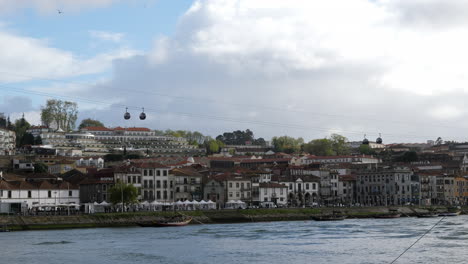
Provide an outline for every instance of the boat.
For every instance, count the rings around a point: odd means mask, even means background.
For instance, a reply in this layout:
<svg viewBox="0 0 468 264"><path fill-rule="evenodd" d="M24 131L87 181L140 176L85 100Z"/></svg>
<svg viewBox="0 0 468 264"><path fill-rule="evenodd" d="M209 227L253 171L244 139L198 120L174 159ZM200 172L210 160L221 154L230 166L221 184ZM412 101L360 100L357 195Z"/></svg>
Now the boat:
<svg viewBox="0 0 468 264"><path fill-rule="evenodd" d="M447 212L439 213L438 216L446 217L447 216L456 216L460 215L461 211L457 211L455 212Z"/></svg>
<svg viewBox="0 0 468 264"><path fill-rule="evenodd" d="M136 223L140 226L143 227L168 227L183 226L187 225L191 222L192 218L193 217L177 216L173 216L175 217L165 218L164 220L158 221L142 222Z"/></svg>
<svg viewBox="0 0 468 264"><path fill-rule="evenodd" d="M346 219L347 216L343 215L323 215L319 216L313 216L312 219L316 221L340 221Z"/></svg>
<svg viewBox="0 0 468 264"><path fill-rule="evenodd" d="M401 217L401 213L399 213L397 209L390 209L388 213L384 213L379 215L374 216L374 218L385 219L399 218Z"/></svg>
<svg viewBox="0 0 468 264"><path fill-rule="evenodd" d="M333 211L333 213L331 214L327 214L316 216L312 216L312 219L316 221L339 221L343 220L347 218L347 216L338 211Z"/></svg>
<svg viewBox="0 0 468 264"><path fill-rule="evenodd" d="M437 213L420 213L422 214L417 214L416 217L421 218L430 218L439 217L439 214Z"/></svg>

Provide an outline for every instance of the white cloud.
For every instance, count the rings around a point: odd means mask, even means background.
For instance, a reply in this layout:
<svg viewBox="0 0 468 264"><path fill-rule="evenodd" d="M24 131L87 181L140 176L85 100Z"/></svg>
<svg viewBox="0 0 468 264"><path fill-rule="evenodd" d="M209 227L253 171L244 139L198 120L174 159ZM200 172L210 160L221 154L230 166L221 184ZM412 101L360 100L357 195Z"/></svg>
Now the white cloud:
<svg viewBox="0 0 468 264"><path fill-rule="evenodd" d="M451 105L445 105L443 106L438 106L434 108L430 111L430 115L435 118L441 120L454 119L462 116L464 111L461 110L461 109Z"/></svg>
<svg viewBox="0 0 468 264"><path fill-rule="evenodd" d="M7 82L22 81L37 78L62 78L66 77L100 73L110 69L113 62L117 59L127 58L139 54L135 50L124 48L119 49L102 53L90 58L81 58L70 52L55 48L50 47L49 43L45 40L21 36L0 30L0 70L0 81Z"/></svg>
<svg viewBox="0 0 468 264"><path fill-rule="evenodd" d="M109 41L113 42L118 43L122 41L125 35L126 34L120 33L109 32L103 31L92 30L88 32L91 36L92 37L98 40L103 41Z"/></svg>

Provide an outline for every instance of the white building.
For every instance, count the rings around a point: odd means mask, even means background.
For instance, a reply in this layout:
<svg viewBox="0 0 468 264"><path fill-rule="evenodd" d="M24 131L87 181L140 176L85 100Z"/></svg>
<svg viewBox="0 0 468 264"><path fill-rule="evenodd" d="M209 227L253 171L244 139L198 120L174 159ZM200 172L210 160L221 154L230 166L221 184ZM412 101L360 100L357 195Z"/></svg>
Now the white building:
<svg viewBox="0 0 468 264"><path fill-rule="evenodd" d="M350 155L338 156L318 156L310 155L302 158L302 165L315 164L338 164L342 163L359 164L375 164L380 163L380 159L377 158L372 156L362 155L358 155L354 156Z"/></svg>
<svg viewBox="0 0 468 264"><path fill-rule="evenodd" d="M21 181L10 181L0 180L0 204L27 204L28 209L39 205L53 205L55 206L67 204L80 204L79 195L79 187L70 183L66 182L52 183L48 181L33 182Z"/></svg>
<svg viewBox="0 0 468 264"><path fill-rule="evenodd" d="M267 183L260 183L259 186L259 191L260 201L263 202L272 202L278 205L286 205L288 202L288 188L286 185L282 184L274 183L271 182Z"/></svg>

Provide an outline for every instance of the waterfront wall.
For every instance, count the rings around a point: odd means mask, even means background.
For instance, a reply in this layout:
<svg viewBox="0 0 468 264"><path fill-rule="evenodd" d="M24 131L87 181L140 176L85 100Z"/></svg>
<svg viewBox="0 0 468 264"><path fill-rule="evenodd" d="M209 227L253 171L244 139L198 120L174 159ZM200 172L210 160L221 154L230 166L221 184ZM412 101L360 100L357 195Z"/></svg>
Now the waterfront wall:
<svg viewBox="0 0 468 264"><path fill-rule="evenodd" d="M384 207L354 207L352 208L302 208L280 209L259 209L237 210L190 211L185 211L181 213L194 217L193 218L192 224L240 223L245 222L283 221L310 220L312 216L324 214L330 214L335 211L339 211L351 218L370 218L376 215L387 213L390 208ZM140 222L147 222L161 220L166 216L170 216L172 212L136 212L134 213L116 213L85 215L63 216L0 216L0 226L6 226L11 230L33 230L50 229L73 228L111 227L135 226ZM428 212L428 208L408 207L392 207L392 209L397 209L404 216L414 216L419 213L423 213ZM436 207L435 210L442 212L448 209L444 207Z"/></svg>

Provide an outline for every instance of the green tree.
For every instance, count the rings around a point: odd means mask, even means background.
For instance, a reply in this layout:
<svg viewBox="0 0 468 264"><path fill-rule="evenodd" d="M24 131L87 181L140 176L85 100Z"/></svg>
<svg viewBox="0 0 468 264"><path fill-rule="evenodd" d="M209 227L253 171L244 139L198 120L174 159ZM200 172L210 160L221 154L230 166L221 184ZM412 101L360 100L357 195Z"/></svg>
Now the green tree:
<svg viewBox="0 0 468 264"><path fill-rule="evenodd" d="M43 124L47 126L52 128L61 129L65 131L70 131L74 129L77 120L78 108L77 104L73 102L51 99L46 101L46 106L41 107L41 119Z"/></svg>
<svg viewBox="0 0 468 264"><path fill-rule="evenodd" d="M38 137L34 138L34 145L42 145L43 144L41 136L36 136Z"/></svg>
<svg viewBox="0 0 468 264"><path fill-rule="evenodd" d="M109 189L110 197L110 201L114 204L122 203L122 201L124 205L129 204L133 204L137 202L138 193L138 189L134 186L131 184L126 184L119 182L117 182L113 187Z"/></svg>
<svg viewBox="0 0 468 264"><path fill-rule="evenodd" d="M326 156L335 155L336 153L333 149L333 142L330 140L326 138L322 139L316 139L311 141L303 146L303 150L313 155L322 156Z"/></svg>
<svg viewBox="0 0 468 264"><path fill-rule="evenodd" d="M104 127L104 124L101 122L100 121L88 118L87 119L83 119L80 124L78 128L81 129L85 128L86 127Z"/></svg>
<svg viewBox="0 0 468 264"><path fill-rule="evenodd" d="M350 149L347 138L341 135L337 134L332 134L329 140L331 141L333 152L334 150L335 155L346 155L350 153Z"/></svg>
<svg viewBox="0 0 468 264"><path fill-rule="evenodd" d="M360 144L358 151L359 149L360 154L368 155L372 155L376 153L375 152L369 145L362 144L361 146Z"/></svg>
<svg viewBox="0 0 468 264"><path fill-rule="evenodd" d="M274 150L277 152L284 152L289 154L292 153L296 153L300 151L301 150L301 146L304 144L304 140L301 138L295 138L287 136L282 136L280 137L274 137L272 138L272 142L274 146Z"/></svg>
<svg viewBox="0 0 468 264"><path fill-rule="evenodd" d="M394 161L397 162L413 162L418 161L418 154L414 151L406 151L402 156L396 157Z"/></svg>
<svg viewBox="0 0 468 264"><path fill-rule="evenodd" d="M30 140L32 135L26 132L31 126L26 120L23 114L23 117L15 121L15 123L13 127L13 131L15 131L16 137L16 143L17 147L19 147L27 144L32 145L34 140L34 136L31 143Z"/></svg>
<svg viewBox="0 0 468 264"><path fill-rule="evenodd" d="M223 148L225 145L222 141L218 140L216 140L210 137L206 137L204 144L203 144L206 149L208 155L221 152L220 151L222 147Z"/></svg>

